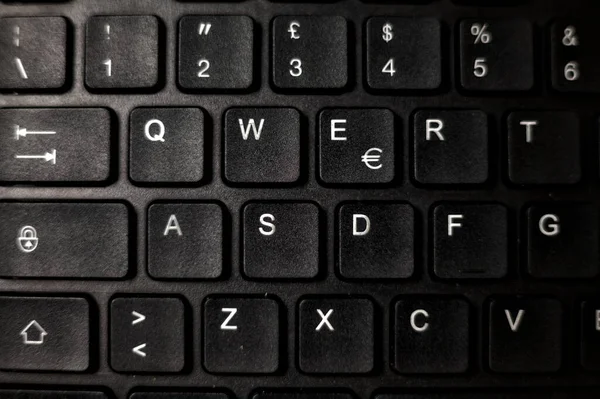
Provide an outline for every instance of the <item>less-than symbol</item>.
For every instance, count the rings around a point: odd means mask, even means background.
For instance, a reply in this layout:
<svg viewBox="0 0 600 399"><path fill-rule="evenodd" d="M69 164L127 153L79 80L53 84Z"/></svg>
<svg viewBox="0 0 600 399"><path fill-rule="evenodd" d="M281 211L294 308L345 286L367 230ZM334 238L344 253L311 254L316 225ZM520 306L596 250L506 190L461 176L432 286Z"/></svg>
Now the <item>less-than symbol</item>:
<svg viewBox="0 0 600 399"><path fill-rule="evenodd" d="M132 352L137 355L141 357L145 357L148 355L142 350L146 347L146 343L145 343L132 348Z"/></svg>

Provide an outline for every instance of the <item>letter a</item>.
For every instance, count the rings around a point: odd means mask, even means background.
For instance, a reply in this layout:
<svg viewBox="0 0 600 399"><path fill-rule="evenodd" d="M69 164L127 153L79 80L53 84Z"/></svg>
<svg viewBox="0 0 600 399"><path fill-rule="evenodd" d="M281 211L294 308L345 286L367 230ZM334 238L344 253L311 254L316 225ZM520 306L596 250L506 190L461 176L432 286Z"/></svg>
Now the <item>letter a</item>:
<svg viewBox="0 0 600 399"><path fill-rule="evenodd" d="M164 236L168 236L171 230L172 231L176 231L179 237L183 235L178 221L176 217L176 215L172 214L169 219L166 227L164 231Z"/></svg>

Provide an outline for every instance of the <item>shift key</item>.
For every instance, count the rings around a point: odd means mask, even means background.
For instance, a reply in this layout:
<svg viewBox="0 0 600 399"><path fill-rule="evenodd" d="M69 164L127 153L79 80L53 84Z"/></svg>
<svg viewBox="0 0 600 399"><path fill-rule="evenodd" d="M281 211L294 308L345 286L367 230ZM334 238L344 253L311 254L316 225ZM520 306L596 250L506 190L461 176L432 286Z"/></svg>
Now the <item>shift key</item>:
<svg viewBox="0 0 600 399"><path fill-rule="evenodd" d="M124 278L127 274L129 261L128 248L128 206L122 203L27 203L1 202L0 207L0 269L0 277L43 278L112 279Z"/></svg>

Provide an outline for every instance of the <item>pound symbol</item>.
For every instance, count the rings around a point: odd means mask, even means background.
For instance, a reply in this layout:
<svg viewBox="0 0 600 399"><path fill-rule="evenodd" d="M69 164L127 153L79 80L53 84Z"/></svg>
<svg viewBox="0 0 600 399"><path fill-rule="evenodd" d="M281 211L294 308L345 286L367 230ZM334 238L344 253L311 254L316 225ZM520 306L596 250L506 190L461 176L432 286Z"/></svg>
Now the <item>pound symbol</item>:
<svg viewBox="0 0 600 399"><path fill-rule="evenodd" d="M564 32L564 36L562 40L562 44L565 46L578 46L579 44L578 36L576 35L576 31L575 27L570 25L565 28Z"/></svg>
<svg viewBox="0 0 600 399"><path fill-rule="evenodd" d="M298 22L294 21L290 23L289 26L288 32L290 33L290 38L295 40L300 39L300 35L298 34L297 30L300 26L300 24Z"/></svg>
<svg viewBox="0 0 600 399"><path fill-rule="evenodd" d="M20 229L19 234L17 238L17 243L18 247L22 252L26 253L30 253L34 251L38 246L39 238L37 237L37 233L35 228L31 226L25 226Z"/></svg>

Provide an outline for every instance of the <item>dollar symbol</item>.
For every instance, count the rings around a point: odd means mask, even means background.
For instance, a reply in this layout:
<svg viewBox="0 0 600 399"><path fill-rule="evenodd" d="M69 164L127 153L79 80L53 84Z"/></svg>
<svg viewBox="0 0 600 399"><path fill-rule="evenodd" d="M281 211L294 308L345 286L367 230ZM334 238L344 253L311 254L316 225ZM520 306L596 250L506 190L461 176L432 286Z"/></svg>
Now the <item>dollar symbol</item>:
<svg viewBox="0 0 600 399"><path fill-rule="evenodd" d="M387 23L383 26L382 32L383 31L382 39L388 42L392 40L394 36L392 32L393 28L391 24Z"/></svg>

